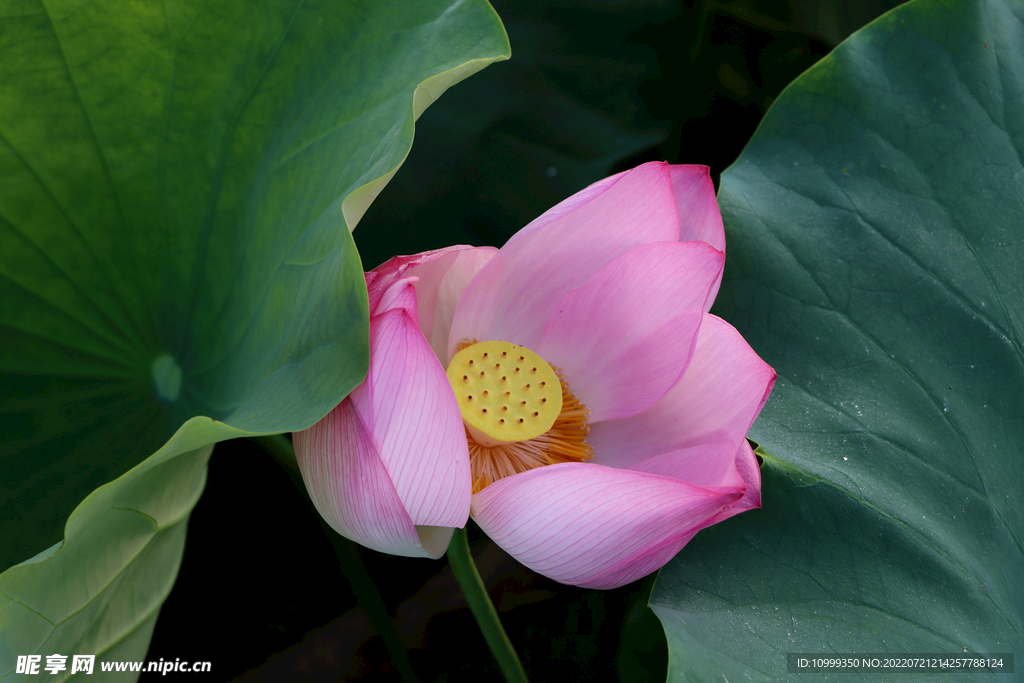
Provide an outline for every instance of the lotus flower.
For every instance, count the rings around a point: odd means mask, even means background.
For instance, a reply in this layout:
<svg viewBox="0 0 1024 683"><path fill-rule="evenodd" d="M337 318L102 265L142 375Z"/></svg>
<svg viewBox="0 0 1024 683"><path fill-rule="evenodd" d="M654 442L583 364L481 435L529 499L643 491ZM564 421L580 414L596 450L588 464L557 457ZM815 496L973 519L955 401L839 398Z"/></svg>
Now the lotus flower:
<svg viewBox="0 0 1024 683"><path fill-rule="evenodd" d="M515 234L502 249L458 247L395 258L366 275L370 303L371 365L366 381L319 423L294 437L298 461L315 506L339 533L372 548L395 554L441 556L454 528L471 516L499 546L530 568L557 581L585 587L613 589L663 567L700 529L761 504L758 462L744 436L769 395L775 375L730 325L707 312L719 288L724 260L723 225L706 167L650 163L598 182L556 206Z"/></svg>

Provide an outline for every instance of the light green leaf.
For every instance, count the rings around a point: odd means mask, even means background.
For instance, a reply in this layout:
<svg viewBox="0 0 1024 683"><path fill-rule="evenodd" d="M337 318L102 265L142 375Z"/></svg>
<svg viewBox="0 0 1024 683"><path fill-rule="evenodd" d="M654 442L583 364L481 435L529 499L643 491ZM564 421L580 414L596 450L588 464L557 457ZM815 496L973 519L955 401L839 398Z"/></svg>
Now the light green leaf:
<svg viewBox="0 0 1024 683"><path fill-rule="evenodd" d="M1000 653L1024 651L1024 450L1024 105L1024 6L1017 0L919 0L889 13L850 39L783 92L737 163L723 175L719 199L726 222L729 260L717 311L735 324L780 377L751 436L764 446L763 507L702 533L662 572L652 599L670 643L671 681L823 680L825 675L787 674L786 653ZM927 680L973 680L968 673L938 673ZM876 674L842 674L843 681L880 681Z"/></svg>
<svg viewBox="0 0 1024 683"><path fill-rule="evenodd" d="M484 0L401 2L198 1L18 0L0 4L0 520L0 567L6 568L50 547L50 552L0 574L0 678L12 671L17 654L112 652L142 660L155 617L178 569L187 515L201 491L211 443L247 434L292 431L311 425L341 400L366 372L367 314L362 269L349 232L409 152L416 117L449 86L510 53L500 21Z"/></svg>

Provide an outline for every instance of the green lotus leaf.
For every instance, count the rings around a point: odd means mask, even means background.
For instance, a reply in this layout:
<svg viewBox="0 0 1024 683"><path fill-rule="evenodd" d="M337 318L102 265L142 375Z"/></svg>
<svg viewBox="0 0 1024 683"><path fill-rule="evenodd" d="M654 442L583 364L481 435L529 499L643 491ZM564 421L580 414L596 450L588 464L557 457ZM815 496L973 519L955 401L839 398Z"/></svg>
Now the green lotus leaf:
<svg viewBox="0 0 1024 683"><path fill-rule="evenodd" d="M18 654L96 654L106 658L143 659L156 616L178 570L188 514L201 492L213 442L239 436L291 431L308 427L338 403L365 375L368 353L366 296L361 264L349 233L411 149L415 118L449 86L510 53L500 21L484 0L397 2L143 0L129 5L108 0L18 0L0 4L0 450L0 568L10 568L0 576L0 679L14 671Z"/></svg>
<svg viewBox="0 0 1024 683"><path fill-rule="evenodd" d="M763 508L703 532L661 573L650 603L666 627L672 681L810 681L839 675L788 673L786 653L1024 653L1024 489L1021 485L1024 460L1024 164L1024 4L1014 0L916 0L876 20L793 83L776 102L740 158L723 176L719 197L727 229L727 271L716 311L732 322L780 375L772 395L750 435L763 446ZM974 680L968 672L927 674L928 680ZM844 681L878 681L881 674L841 674Z"/></svg>

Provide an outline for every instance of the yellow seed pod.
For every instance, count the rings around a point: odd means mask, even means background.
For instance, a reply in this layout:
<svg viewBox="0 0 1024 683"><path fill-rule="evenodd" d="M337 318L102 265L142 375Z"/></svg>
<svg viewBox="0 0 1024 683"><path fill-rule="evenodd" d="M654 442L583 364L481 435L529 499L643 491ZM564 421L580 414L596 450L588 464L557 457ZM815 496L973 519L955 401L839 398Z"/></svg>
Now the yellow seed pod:
<svg viewBox="0 0 1024 683"><path fill-rule="evenodd" d="M465 424L476 441L485 446L528 440L545 433L552 427L562 408L562 393L559 378L549 364L529 349L503 341L486 341L474 344L458 352L447 367L447 376L457 398Z"/></svg>

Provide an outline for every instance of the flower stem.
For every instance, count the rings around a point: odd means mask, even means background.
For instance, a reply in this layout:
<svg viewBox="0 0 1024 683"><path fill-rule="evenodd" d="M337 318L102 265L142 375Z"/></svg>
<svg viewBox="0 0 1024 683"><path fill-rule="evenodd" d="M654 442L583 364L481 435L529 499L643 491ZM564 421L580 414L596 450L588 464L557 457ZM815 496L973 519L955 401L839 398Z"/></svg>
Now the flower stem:
<svg viewBox="0 0 1024 683"><path fill-rule="evenodd" d="M496 611L473 561L469 547L466 528L456 528L447 551L449 563L466 598L470 608L485 639L505 678L508 683L526 683L528 680L517 654L503 628Z"/></svg>

